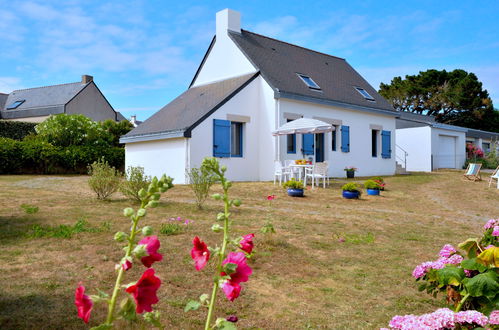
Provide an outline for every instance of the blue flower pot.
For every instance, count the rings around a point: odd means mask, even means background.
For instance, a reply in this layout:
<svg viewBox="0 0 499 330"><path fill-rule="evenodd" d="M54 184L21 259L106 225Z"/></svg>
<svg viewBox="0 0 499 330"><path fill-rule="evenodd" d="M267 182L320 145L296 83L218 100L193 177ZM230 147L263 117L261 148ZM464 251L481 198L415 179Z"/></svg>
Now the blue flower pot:
<svg viewBox="0 0 499 330"><path fill-rule="evenodd" d="M355 176L355 171L346 171L346 177L349 178L354 178Z"/></svg>
<svg viewBox="0 0 499 330"><path fill-rule="evenodd" d="M304 195L304 189L294 189L291 188L287 189L288 196L295 197L303 197Z"/></svg>
<svg viewBox="0 0 499 330"><path fill-rule="evenodd" d="M370 188L366 189L367 190L367 194L370 195L380 195L380 189L368 189Z"/></svg>
<svg viewBox="0 0 499 330"><path fill-rule="evenodd" d="M351 191L343 190L342 192L342 196L347 199L358 199L360 195L360 192L358 191Z"/></svg>

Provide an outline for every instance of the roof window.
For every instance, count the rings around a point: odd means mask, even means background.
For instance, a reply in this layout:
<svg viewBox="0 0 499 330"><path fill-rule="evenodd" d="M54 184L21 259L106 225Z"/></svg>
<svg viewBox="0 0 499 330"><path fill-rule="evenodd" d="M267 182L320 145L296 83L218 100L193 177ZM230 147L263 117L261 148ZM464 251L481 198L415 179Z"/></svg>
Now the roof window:
<svg viewBox="0 0 499 330"><path fill-rule="evenodd" d="M297 73L297 74L301 79L310 89L317 90L321 90L321 88L313 79L306 75Z"/></svg>
<svg viewBox="0 0 499 330"><path fill-rule="evenodd" d="M8 105L6 109L9 110L15 109L19 107L21 104L25 102L25 100L18 100L12 103L9 106Z"/></svg>
<svg viewBox="0 0 499 330"><path fill-rule="evenodd" d="M364 89L359 87L355 87L356 90L367 100L371 101L375 101L375 99Z"/></svg>

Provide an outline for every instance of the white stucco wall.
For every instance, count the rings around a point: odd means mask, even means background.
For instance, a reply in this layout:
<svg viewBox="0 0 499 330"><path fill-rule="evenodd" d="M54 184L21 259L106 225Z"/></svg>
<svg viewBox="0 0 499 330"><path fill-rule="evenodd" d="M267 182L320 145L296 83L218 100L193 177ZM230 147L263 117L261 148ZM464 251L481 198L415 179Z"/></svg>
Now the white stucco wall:
<svg viewBox="0 0 499 330"><path fill-rule="evenodd" d="M399 129L396 130L396 140L398 145L408 153L407 158L407 171L415 171L432 172L432 131L431 133L432 128L428 126L424 126L422 127L418 127ZM403 151L395 147L395 151L400 159L404 159ZM398 160L401 165L404 165L401 160Z"/></svg>
<svg viewBox="0 0 499 330"><path fill-rule="evenodd" d="M175 139L161 140L144 142L130 143L126 143L126 157L125 166L139 166L144 167L144 171L146 175L161 177L164 174L174 178L174 184L181 184L185 183L186 147L186 138L177 138Z"/></svg>
<svg viewBox="0 0 499 330"><path fill-rule="evenodd" d="M228 120L227 115L238 115L250 117L250 121L243 124L243 157L222 158L218 158L221 164L226 165L228 169L227 176L232 181L260 181L260 167L259 165L260 157L267 157L266 153L259 150L265 149L271 141L270 133L261 135L261 125L268 126L265 119L261 122L261 107L259 103L262 83L262 78L259 77L254 80L230 100L217 110L192 131L192 136L189 140L190 148L190 167L199 167L204 157L213 157L213 120L216 119Z"/></svg>
<svg viewBox="0 0 499 330"><path fill-rule="evenodd" d="M441 135L453 137L455 140L455 150L453 150L455 155L455 159L451 162L455 164L454 168L461 169L465 163L466 155L465 149L466 141L465 132L460 132L456 131L437 128L432 128L431 132L432 136L433 169L438 169L441 162L439 160L443 157L447 157L448 154L452 153L452 151L446 151L443 155L441 150L439 150L439 136Z"/></svg>
<svg viewBox="0 0 499 330"><path fill-rule="evenodd" d="M227 33L220 33L217 37L214 45L211 50L209 55L200 70L196 79L192 86L196 86L233 77L255 72L257 71L242 52L238 48L230 38Z"/></svg>
<svg viewBox="0 0 499 330"><path fill-rule="evenodd" d="M358 168L356 175L361 176L386 175L394 175L396 166L395 161L395 118L391 116L329 106L315 104L285 99L279 99L279 126L285 123L284 113L291 113L311 118L316 117L338 120L342 120L342 125L346 125L350 127L350 152L341 152L341 135L338 131L337 140L337 146L336 151L332 151L331 141L332 139L331 133L326 133L324 138L325 142L325 158L329 163L329 175L335 177L345 177L344 168L347 166L353 166ZM382 130L391 131L391 144L392 152L390 160L381 158L381 137L378 138L378 157L372 157L371 140L371 130L370 125L376 125L381 126ZM287 144L285 135L280 137L280 160L302 158L301 150L302 146L302 137L297 134L296 143L297 155L287 154L286 148Z"/></svg>

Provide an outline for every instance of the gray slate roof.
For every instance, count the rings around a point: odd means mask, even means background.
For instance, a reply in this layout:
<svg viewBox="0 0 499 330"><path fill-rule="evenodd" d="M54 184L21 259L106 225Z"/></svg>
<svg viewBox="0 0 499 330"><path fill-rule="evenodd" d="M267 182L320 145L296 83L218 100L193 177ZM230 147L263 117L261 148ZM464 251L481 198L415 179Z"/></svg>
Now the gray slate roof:
<svg viewBox="0 0 499 330"><path fill-rule="evenodd" d="M468 129L466 136L469 137L478 138L496 140L494 141L499 141L499 133L492 132L474 129Z"/></svg>
<svg viewBox="0 0 499 330"><path fill-rule="evenodd" d="M357 106L378 109L386 111L395 112L394 108L356 71L344 59L318 52L257 34L241 29L241 33L229 32L229 35L251 62L258 68L265 79L281 97L300 96L312 99L337 102ZM297 73L309 76L321 87L322 92L312 90L298 77ZM353 87L359 87L364 89L374 98L375 102L367 100Z"/></svg>
<svg viewBox="0 0 499 330"><path fill-rule="evenodd" d="M138 126L121 138L119 142L124 143L140 140L144 141L162 138L181 137L190 137L190 131L254 79L258 74L249 74L213 83L190 88Z"/></svg>
<svg viewBox="0 0 499 330"><path fill-rule="evenodd" d="M78 82L72 83L18 90L13 91L9 94L5 103L2 108L0 108L1 117L5 119L38 116L42 116L54 114L64 113L64 106L84 88L88 85ZM15 109L8 110L5 108L17 100L26 100L20 106Z"/></svg>

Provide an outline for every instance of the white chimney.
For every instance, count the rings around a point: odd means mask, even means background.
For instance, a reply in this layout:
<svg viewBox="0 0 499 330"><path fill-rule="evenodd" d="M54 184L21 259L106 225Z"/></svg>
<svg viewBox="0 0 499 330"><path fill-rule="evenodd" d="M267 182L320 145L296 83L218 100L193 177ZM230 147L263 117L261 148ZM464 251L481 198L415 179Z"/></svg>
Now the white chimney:
<svg viewBox="0 0 499 330"><path fill-rule="evenodd" d="M218 40L227 36L227 32L228 30L236 32L241 34L241 16L239 12L229 9L225 9L216 13L216 35Z"/></svg>

